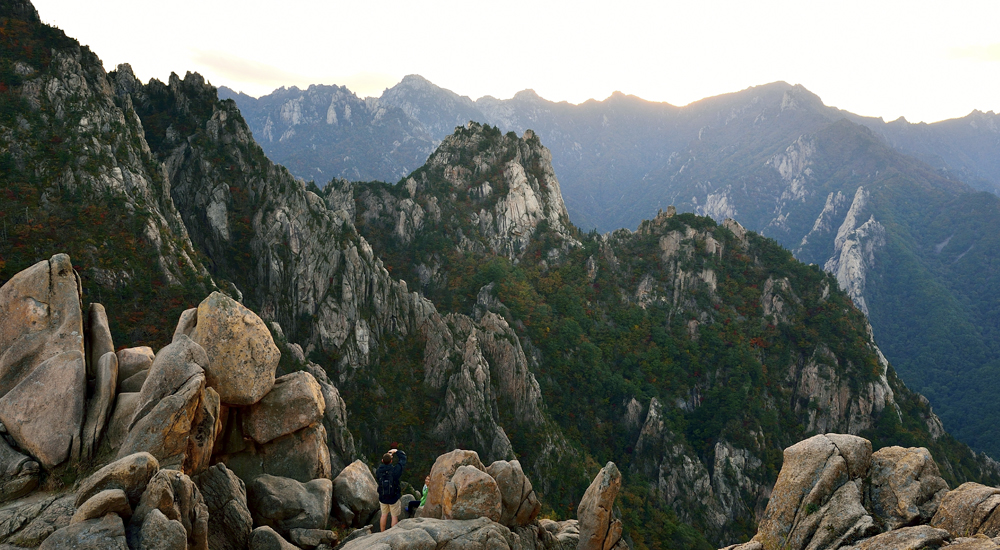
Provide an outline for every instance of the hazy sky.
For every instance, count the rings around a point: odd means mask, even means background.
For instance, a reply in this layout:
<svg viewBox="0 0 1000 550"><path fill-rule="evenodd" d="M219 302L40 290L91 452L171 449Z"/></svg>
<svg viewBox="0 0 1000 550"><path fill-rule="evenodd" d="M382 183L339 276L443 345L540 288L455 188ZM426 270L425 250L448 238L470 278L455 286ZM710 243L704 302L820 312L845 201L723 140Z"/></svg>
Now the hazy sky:
<svg viewBox="0 0 1000 550"><path fill-rule="evenodd" d="M566 1L344 1L95 0L33 0L42 18L93 48L109 69L128 61L140 79L165 78L172 72L199 71L215 85L225 85L258 97L282 85L344 84L360 96L377 95L407 74L420 74L438 85L474 99L487 94L503 99L529 87L546 99L578 103L590 98L604 99L615 90L680 106L701 98L779 80L805 85L828 104L864 115L929 122L967 115L972 109L1000 111L1000 0L965 2L877 1L795 2L765 1L610 2Z"/></svg>

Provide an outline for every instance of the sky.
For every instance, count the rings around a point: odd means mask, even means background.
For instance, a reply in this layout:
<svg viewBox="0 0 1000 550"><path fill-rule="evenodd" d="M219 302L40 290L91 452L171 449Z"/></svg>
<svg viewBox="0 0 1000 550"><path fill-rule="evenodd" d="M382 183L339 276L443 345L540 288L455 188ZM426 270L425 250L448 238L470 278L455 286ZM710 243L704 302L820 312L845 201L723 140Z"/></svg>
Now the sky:
<svg viewBox="0 0 1000 550"><path fill-rule="evenodd" d="M929 122L964 116L973 110L1000 111L1000 0L942 2L906 1L717 1L530 1L310 0L261 1L181 0L33 0L43 21L58 27L95 51L109 70L126 61L140 79L167 79L171 72L198 71L211 82L259 97L283 85L343 84L360 96L377 96L408 74L419 74L438 85L474 99L488 94L503 99L529 87L548 100L576 103L608 97L614 91L678 105L779 80L805 86L829 104L861 115Z"/></svg>

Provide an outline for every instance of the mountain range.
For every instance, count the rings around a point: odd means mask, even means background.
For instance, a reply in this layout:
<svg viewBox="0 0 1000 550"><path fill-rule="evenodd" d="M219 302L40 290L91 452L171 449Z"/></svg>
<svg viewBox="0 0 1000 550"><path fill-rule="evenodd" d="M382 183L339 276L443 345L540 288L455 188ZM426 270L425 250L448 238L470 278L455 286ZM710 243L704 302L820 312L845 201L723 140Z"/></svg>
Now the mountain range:
<svg viewBox="0 0 1000 550"><path fill-rule="evenodd" d="M1000 292L995 266L999 250L992 240L999 231L1000 114L975 112L963 118L932 124L911 124L901 119L889 123L829 107L805 88L778 82L677 107L617 93L606 99L576 105L546 101L528 89L505 101L486 96L473 102L411 74L377 98L359 99L342 87L312 86L306 90L282 89L257 99L220 88L220 97L234 97L265 153L300 177L324 183L333 177L395 181L417 166L452 129L472 119L519 133L531 128L550 147L570 218L579 226L603 231L631 227L669 205L720 220L729 217L791 249L798 259L829 270L871 320L878 340L905 380L930 398L949 428L974 447L1000 457L1000 430L990 419L1000 414L1000 406L992 397L1000 370L1000 346L993 333L1000 320L993 296Z"/></svg>
<svg viewBox="0 0 1000 550"><path fill-rule="evenodd" d="M610 460L623 470L620 514L634 548L707 548L751 535L769 498L787 447L809 435L836 431L864 435L876 446L928 447L946 483L1000 482L1000 466L948 434L927 399L907 388L879 348L867 320L832 274L794 259L789 250L738 223L665 208L637 226L601 235L572 223L552 154L536 131L508 132L490 124L465 123L437 143L429 157L395 183L333 179L321 189L268 159L239 108L196 73L141 83L125 63L106 73L98 56L59 30L42 24L30 2L0 4L0 230L0 287L42 259L68 252L85 303L100 303L111 313L107 332L117 345L161 347L173 340L179 316L217 290L257 313L281 353L278 376L306 370L344 403L326 435L332 478L355 458L374 465L388 446L401 442L410 458L407 480L416 485L438 455L456 448L474 450L485 461L518 459L554 518L570 517L593 476ZM837 123L815 140L825 148L867 137L874 152L881 142L854 126ZM880 205L881 194L856 192L844 219L864 220L865 204ZM846 233L865 248L860 222ZM237 432L223 447L247 446ZM932 169L926 185L944 184Z"/></svg>

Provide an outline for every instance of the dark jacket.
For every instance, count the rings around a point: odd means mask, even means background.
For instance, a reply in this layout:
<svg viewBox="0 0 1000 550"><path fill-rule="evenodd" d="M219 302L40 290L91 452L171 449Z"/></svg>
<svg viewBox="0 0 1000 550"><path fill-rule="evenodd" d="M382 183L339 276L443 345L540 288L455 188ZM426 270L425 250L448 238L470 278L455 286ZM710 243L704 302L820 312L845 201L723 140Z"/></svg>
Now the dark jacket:
<svg viewBox="0 0 1000 550"><path fill-rule="evenodd" d="M407 460L405 453L399 449L396 453L398 457L398 462L394 464L381 464L376 471L376 482L380 485L384 474L392 475L392 495L379 494L379 501L385 504L392 504L398 501L401 495L400 484L400 479Z"/></svg>

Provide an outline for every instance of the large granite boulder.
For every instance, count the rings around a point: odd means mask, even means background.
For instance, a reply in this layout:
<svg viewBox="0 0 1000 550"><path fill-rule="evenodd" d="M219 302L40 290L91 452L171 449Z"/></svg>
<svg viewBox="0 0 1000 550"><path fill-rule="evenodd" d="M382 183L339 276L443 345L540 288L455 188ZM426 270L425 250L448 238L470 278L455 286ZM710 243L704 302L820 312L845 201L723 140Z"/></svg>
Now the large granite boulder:
<svg viewBox="0 0 1000 550"><path fill-rule="evenodd" d="M105 308L101 303L91 303L88 307L85 320L87 375L90 379L96 377L98 361L107 353L115 353L114 345ZM117 355L115 361L117 362Z"/></svg>
<svg viewBox="0 0 1000 550"><path fill-rule="evenodd" d="M253 525L252 517L247 504L246 488L244 482L222 464L218 464L193 477L200 490L209 512L209 530L208 543L211 550L243 550L248 546Z"/></svg>
<svg viewBox="0 0 1000 550"><path fill-rule="evenodd" d="M0 420L20 449L24 450L45 467L54 467L79 453L86 392L86 367L80 281L67 254L57 254L47 261L43 261L15 275L0 290Z"/></svg>
<svg viewBox="0 0 1000 550"><path fill-rule="evenodd" d="M1000 488L989 487L973 482L967 482L944 495L930 523L932 527L944 529L956 537L969 537L979 534L994 538L1000 534Z"/></svg>
<svg viewBox="0 0 1000 550"><path fill-rule="evenodd" d="M291 479L273 476L265 474L254 479L248 486L248 500L255 524L270 526L286 537L293 528L314 529L326 529L331 509L333 494L333 483L328 479L317 479L304 483Z"/></svg>
<svg viewBox="0 0 1000 550"><path fill-rule="evenodd" d="M132 455L126 456L106 465L80 483L79 487L76 493L75 506L79 507L96 494L109 489L119 489L125 492L132 507L138 505L150 479L159 471L159 463L150 453L141 452Z"/></svg>
<svg viewBox="0 0 1000 550"><path fill-rule="evenodd" d="M242 418L244 433L258 443L265 444L279 437L307 427L322 420L326 405L320 386L312 375L301 370L281 377L275 380L273 388L262 398L245 412Z"/></svg>
<svg viewBox="0 0 1000 550"><path fill-rule="evenodd" d="M220 455L219 459L243 479L253 479L262 474L291 478L303 482L307 482L314 479L330 477L330 455L326 442L326 433L322 424L317 424L278 438L264 445L255 445L245 446L247 442L242 442L244 449L237 453ZM229 435L227 442L235 438Z"/></svg>
<svg viewBox="0 0 1000 550"><path fill-rule="evenodd" d="M109 514L99 519L95 519L79 522L59 529L46 538L41 544L38 550L129 550L125 536L125 529L122 519L115 514Z"/></svg>
<svg viewBox="0 0 1000 550"><path fill-rule="evenodd" d="M577 548L581 550L605 550L613 548L621 538L623 530L622 523L613 516L613 506L621 485L621 475L614 462L608 462L591 483L580 502L577 511L579 534L579 540Z"/></svg>
<svg viewBox="0 0 1000 550"><path fill-rule="evenodd" d="M934 515L941 500L948 491L947 483L942 478L935 462L926 448L906 448L893 446L880 449L872 455L870 478L865 488L865 502L884 532L908 525L928 523Z"/></svg>
<svg viewBox="0 0 1000 550"><path fill-rule="evenodd" d="M445 487L442 511L443 519L467 520L484 517L496 522L500 520L502 508L502 496L495 480L485 472L472 466L465 465L458 468Z"/></svg>
<svg viewBox="0 0 1000 550"><path fill-rule="evenodd" d="M333 481L334 505L333 514L336 519L347 526L362 527L379 508L377 482L368 466L362 460L356 460L344 469L340 473Z"/></svg>
<svg viewBox="0 0 1000 550"><path fill-rule="evenodd" d="M215 442L222 430L221 405L220 397L213 388L205 387L202 392L200 402L193 418L183 464L182 470L192 475L202 472L209 466L212 456Z"/></svg>
<svg viewBox="0 0 1000 550"><path fill-rule="evenodd" d="M485 468L478 455L475 451L457 449L439 456L432 467L429 475L430 479L428 486L428 497L422 514L422 518L443 518L443 505L446 486L459 467L468 465L485 472Z"/></svg>
<svg viewBox="0 0 1000 550"><path fill-rule="evenodd" d="M145 517L144 521L134 529L134 534L130 536L130 545L137 550L185 550L189 548L187 534L183 526L179 521L170 519L159 509L153 509Z"/></svg>
<svg viewBox="0 0 1000 550"><path fill-rule="evenodd" d="M125 456L145 450L156 457L163 465L181 469L185 461L192 429L196 424L205 390L205 381L204 374L198 373L190 379L175 393L160 400L149 413L135 420L118 452L119 457ZM138 407L143 406L141 394ZM141 411L137 410L135 419Z"/></svg>
<svg viewBox="0 0 1000 550"><path fill-rule="evenodd" d="M878 533L878 527L862 505L862 494L859 486L868 473L871 461L871 442L862 438L848 435L826 434L812 437L785 449L783 465L753 541L760 542L765 550L819 548L826 544L844 545Z"/></svg>
<svg viewBox="0 0 1000 550"><path fill-rule="evenodd" d="M540 511L541 506L529 480L524 473L518 460L508 461L501 460L493 463L486 469L486 473L495 479L502 498L502 510L499 522L508 526L523 526L532 523Z"/></svg>
<svg viewBox="0 0 1000 550"><path fill-rule="evenodd" d="M217 391L223 404L245 406L254 404L270 391L275 381L275 373L280 357L280 353L263 321L252 311L220 292L214 292L198 305L196 321L190 335L208 354L209 366L206 370L208 385Z"/></svg>
<svg viewBox="0 0 1000 550"><path fill-rule="evenodd" d="M182 336L160 350L155 357L140 392L140 401L130 424L130 428L147 415L164 399L177 393L192 380L200 376L204 378L205 369L208 365L208 356L202 347L186 336Z"/></svg>

